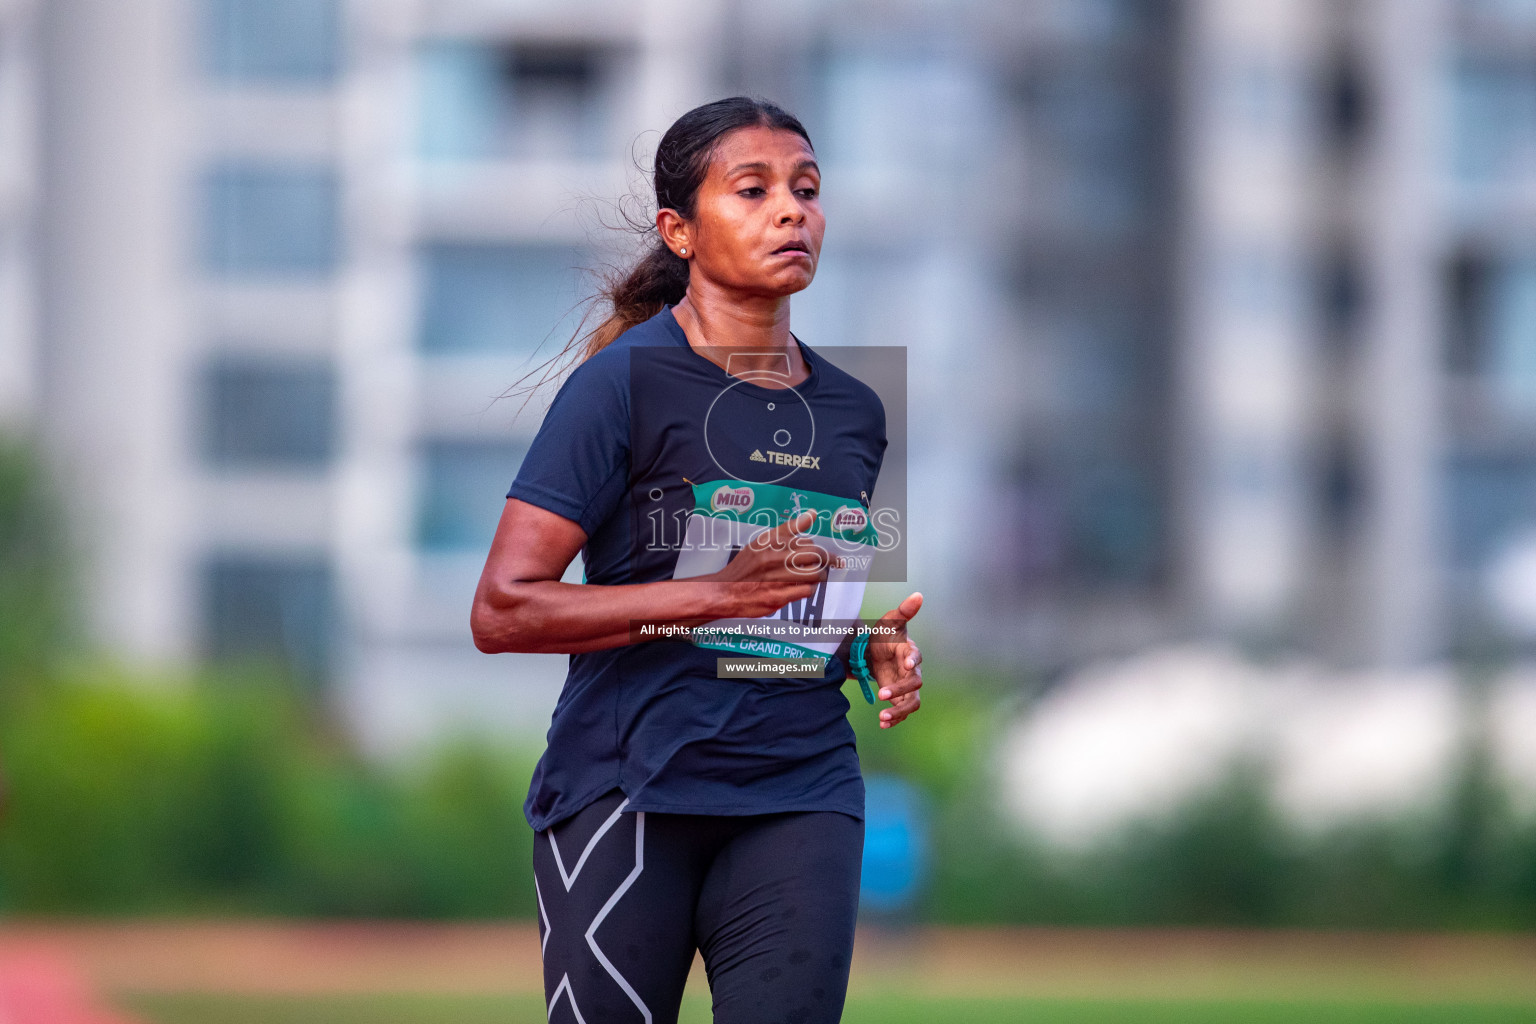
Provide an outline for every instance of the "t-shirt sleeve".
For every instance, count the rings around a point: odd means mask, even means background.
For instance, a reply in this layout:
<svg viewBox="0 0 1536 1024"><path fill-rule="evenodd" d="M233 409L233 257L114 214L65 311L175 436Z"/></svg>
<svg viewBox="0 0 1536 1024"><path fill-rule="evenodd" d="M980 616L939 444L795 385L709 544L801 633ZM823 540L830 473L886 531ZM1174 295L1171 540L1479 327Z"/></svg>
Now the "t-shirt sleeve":
<svg viewBox="0 0 1536 1024"><path fill-rule="evenodd" d="M887 421L884 405L877 393L871 392L873 399L872 419L874 427L873 432L876 442L874 447L873 468L866 492L872 497L881 470L888 442L886 430Z"/></svg>
<svg viewBox="0 0 1536 1024"><path fill-rule="evenodd" d="M575 368L559 390L533 440L506 496L528 502L576 522L588 536L617 509L628 487L630 436L627 370L629 360L599 353Z"/></svg>

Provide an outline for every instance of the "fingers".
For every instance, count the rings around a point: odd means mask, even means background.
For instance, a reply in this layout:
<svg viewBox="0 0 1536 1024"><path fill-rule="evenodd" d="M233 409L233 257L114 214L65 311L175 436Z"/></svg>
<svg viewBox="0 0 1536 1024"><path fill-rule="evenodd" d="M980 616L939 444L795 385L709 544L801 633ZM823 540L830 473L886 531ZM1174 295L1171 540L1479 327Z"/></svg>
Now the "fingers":
<svg viewBox="0 0 1536 1024"><path fill-rule="evenodd" d="M891 701L891 707L880 712L881 728L889 728L899 723L921 707L920 689L922 685L921 664L921 651L911 641L894 645L895 658L884 663L883 671L877 669L877 676L891 676L888 681L882 678L878 698Z"/></svg>
<svg viewBox="0 0 1536 1024"><path fill-rule="evenodd" d="M881 711L880 716L882 729L895 726L920 709L921 702L920 694L915 691L909 694L904 694L893 701L891 707Z"/></svg>
<svg viewBox="0 0 1536 1024"><path fill-rule="evenodd" d="M901 632L905 633L905 624L915 616L922 606L923 598L920 592L915 592L904 599L897 607L884 614L877 622L888 627L899 627Z"/></svg>
<svg viewBox="0 0 1536 1024"><path fill-rule="evenodd" d="M872 667L878 668L884 666L894 668L898 673L906 671L921 663L922 655L915 642L905 634L904 626L894 625L883 618L879 622L898 631L893 635L882 632L875 634L869 643L868 657Z"/></svg>
<svg viewBox="0 0 1536 1024"><path fill-rule="evenodd" d="M814 585L827 578L837 560L811 536L804 534L815 524L815 512L807 511L796 517L789 519L770 529L759 530L742 550L751 554L750 560L730 559L741 578Z"/></svg>
<svg viewBox="0 0 1536 1024"><path fill-rule="evenodd" d="M751 618L774 614L791 602L811 597L819 585L814 579L802 581L798 579L791 581L749 581L750 588L741 612L743 617Z"/></svg>
<svg viewBox="0 0 1536 1024"><path fill-rule="evenodd" d="M815 542L802 536L797 536L789 542L789 550L784 563L793 572L804 577L819 577L831 569L832 559L828 552Z"/></svg>
<svg viewBox="0 0 1536 1024"><path fill-rule="evenodd" d="M818 577L831 568L833 560L825 550L805 532L814 526L816 515L813 511L808 510L795 517L788 519L771 529L761 531L749 542L749 546L764 550L784 549L784 565L793 574L803 577Z"/></svg>
<svg viewBox="0 0 1536 1024"><path fill-rule="evenodd" d="M770 530L766 530L760 536L770 537L770 543L782 543L797 535L804 534L815 522L815 512L807 510L795 517L787 519Z"/></svg>
<svg viewBox="0 0 1536 1024"><path fill-rule="evenodd" d="M885 672L876 672L880 687L877 695L881 699L892 699L917 690L922 684L921 671L915 666L921 662L909 652L905 654L899 653L898 660L893 667L887 667ZM900 645L907 648L913 645Z"/></svg>
<svg viewBox="0 0 1536 1024"><path fill-rule="evenodd" d="M749 546L760 548L776 548L796 543L796 539L806 531L814 521L814 512L807 511L796 517L787 519L770 529L762 530L749 542Z"/></svg>
<svg viewBox="0 0 1536 1024"><path fill-rule="evenodd" d="M909 638L888 644L885 649L888 653L885 660L894 668L898 675L905 675L922 663L922 653L915 642Z"/></svg>
<svg viewBox="0 0 1536 1024"><path fill-rule="evenodd" d="M911 621L923 605L923 595L919 592L914 592L902 601L897 607L886 614L882 619L903 622Z"/></svg>

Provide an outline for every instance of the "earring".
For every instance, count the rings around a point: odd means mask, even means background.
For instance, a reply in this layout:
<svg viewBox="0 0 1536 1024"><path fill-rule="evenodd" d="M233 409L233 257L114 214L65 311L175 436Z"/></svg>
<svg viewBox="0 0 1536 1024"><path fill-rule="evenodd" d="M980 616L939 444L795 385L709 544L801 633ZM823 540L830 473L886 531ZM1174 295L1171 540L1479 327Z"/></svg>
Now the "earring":
<svg viewBox="0 0 1536 1024"><path fill-rule="evenodd" d="M686 256L688 251L686 247L682 247L680 250L680 255Z"/></svg>

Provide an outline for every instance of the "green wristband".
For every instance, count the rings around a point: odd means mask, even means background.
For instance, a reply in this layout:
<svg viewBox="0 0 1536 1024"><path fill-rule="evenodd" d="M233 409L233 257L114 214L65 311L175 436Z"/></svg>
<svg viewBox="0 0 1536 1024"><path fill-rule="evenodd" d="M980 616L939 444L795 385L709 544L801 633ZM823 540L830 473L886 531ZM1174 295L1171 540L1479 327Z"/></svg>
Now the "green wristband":
<svg viewBox="0 0 1536 1024"><path fill-rule="evenodd" d="M859 682L865 701L872 705L876 702L871 683L875 680L866 663L866 651L871 633L863 632L858 635L851 646L849 658L850 666Z"/></svg>

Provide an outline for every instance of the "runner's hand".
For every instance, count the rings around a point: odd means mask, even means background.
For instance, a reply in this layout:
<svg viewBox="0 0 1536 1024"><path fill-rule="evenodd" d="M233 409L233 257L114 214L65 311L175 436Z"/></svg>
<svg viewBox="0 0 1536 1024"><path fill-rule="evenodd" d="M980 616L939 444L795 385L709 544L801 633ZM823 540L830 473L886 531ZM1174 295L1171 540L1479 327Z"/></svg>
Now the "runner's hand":
<svg viewBox="0 0 1536 1024"><path fill-rule="evenodd" d="M751 618L772 614L792 601L810 597L828 574L830 557L824 549L803 533L815 523L815 512L807 511L770 529L761 531L738 552L713 578L732 585L733 595L738 603L737 616Z"/></svg>
<svg viewBox="0 0 1536 1024"><path fill-rule="evenodd" d="M881 729L897 725L921 706L920 689L922 685L921 669L922 653L916 644L906 634L906 624L920 611L923 601L921 592L914 592L879 620L879 626L895 628L894 637L883 631L869 641L866 655L870 670L875 679L878 699L890 701L891 707L880 711Z"/></svg>

